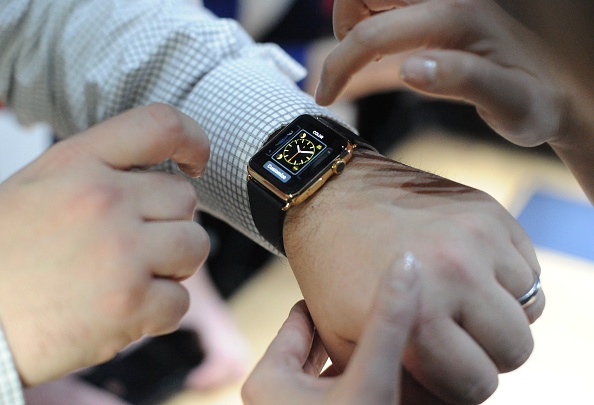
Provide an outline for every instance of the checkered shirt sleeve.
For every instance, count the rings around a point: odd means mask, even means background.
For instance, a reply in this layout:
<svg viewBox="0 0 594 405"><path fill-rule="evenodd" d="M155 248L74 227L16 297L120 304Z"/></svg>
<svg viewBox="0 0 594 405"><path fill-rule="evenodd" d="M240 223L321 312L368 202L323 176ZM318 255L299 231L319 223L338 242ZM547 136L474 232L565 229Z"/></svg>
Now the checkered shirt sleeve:
<svg viewBox="0 0 594 405"><path fill-rule="evenodd" d="M25 405L21 383L17 372L6 340L2 329L0 326L0 405Z"/></svg>
<svg viewBox="0 0 594 405"><path fill-rule="evenodd" d="M222 219L254 240L271 249L260 237L251 219L245 178L247 162L272 132L302 113L332 115L329 111L320 107L294 84L305 75L304 69L273 44L255 44L235 21L217 18L193 0L4 0L0 8L0 98L13 108L23 122L48 121L60 136L68 136L127 109L152 102L165 102L176 106L197 120L207 132L211 141L211 155L205 176L193 182L197 191L200 209ZM162 166L167 170L179 172L173 164L167 163Z"/></svg>

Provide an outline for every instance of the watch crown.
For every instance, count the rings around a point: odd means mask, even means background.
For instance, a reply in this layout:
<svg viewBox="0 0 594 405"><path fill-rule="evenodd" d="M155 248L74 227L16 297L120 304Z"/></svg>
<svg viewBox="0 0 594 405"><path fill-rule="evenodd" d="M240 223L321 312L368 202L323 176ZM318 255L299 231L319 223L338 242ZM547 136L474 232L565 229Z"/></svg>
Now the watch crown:
<svg viewBox="0 0 594 405"><path fill-rule="evenodd" d="M337 159L332 165L332 171L336 174L340 174L344 169L346 165L346 162L342 159Z"/></svg>

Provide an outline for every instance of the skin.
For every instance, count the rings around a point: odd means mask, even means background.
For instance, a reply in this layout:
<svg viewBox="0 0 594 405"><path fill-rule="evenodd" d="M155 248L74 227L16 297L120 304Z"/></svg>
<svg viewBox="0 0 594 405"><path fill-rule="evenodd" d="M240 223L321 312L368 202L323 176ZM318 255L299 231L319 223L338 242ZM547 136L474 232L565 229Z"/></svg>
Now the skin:
<svg viewBox="0 0 594 405"><path fill-rule="evenodd" d="M481 403L496 390L498 373L515 369L526 361L534 347L529 324L539 317L545 305L544 293L540 292L535 303L524 312L516 300L533 284L533 273L540 270L531 242L514 218L495 200L483 192L407 166L368 151L358 151L342 174L332 179L312 198L288 211L284 227L286 252L314 322L335 366L343 371L361 335L380 276L395 260L407 251L414 251L421 264L420 277L424 287L420 297L419 313L404 354L404 366L425 390L447 403L464 404ZM302 243L306 239L319 243Z"/></svg>
<svg viewBox="0 0 594 405"><path fill-rule="evenodd" d="M335 375L332 368L319 377L328 355L317 336L306 306L303 300L295 305L273 342L243 387L242 397L246 405L291 404L361 404L376 405L398 404L401 396L401 361L406 343L412 330L417 312L421 285L414 259L410 255L408 262L395 264L384 274L376 295L362 337L350 363L342 375Z"/></svg>
<svg viewBox="0 0 594 405"><path fill-rule="evenodd" d="M491 0L391 0L385 1L363 0L336 0L334 19L335 32L341 42L328 57L324 65L315 100L324 105L332 103L344 89L351 77L366 66L385 57L406 56L395 73L411 89L429 96L466 102L475 105L482 118L503 137L518 145L533 146L548 143L572 172L590 199L594 202L594 161L591 157L594 146L594 94L589 66L586 70L575 49L581 45L581 54L592 54L591 29L584 27L581 8L558 7L552 2L532 3L533 12L525 14L545 16L563 15L564 27L575 25L571 31L581 35L552 35L553 21L541 16L538 27L542 37L522 25Z"/></svg>
<svg viewBox="0 0 594 405"><path fill-rule="evenodd" d="M128 344L144 335L163 334L174 330L189 306L188 293L179 283L191 275L206 259L209 249L208 234L192 219L197 198L191 185L180 177L161 173L136 172L129 169L151 166L171 157L188 175L197 176L203 172L209 155L209 143L203 130L191 119L169 106L155 104L129 111L51 148L39 158L0 185L0 228L4 230L0 237L0 317L21 380L26 386L39 384L59 377L73 370L108 360Z"/></svg>

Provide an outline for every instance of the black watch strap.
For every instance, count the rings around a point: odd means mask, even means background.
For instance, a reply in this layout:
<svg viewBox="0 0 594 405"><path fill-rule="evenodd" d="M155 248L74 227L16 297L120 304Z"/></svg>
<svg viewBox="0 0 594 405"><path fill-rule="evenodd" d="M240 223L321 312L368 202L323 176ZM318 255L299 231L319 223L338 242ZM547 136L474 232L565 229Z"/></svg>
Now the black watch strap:
<svg viewBox="0 0 594 405"><path fill-rule="evenodd" d="M280 252L284 255L286 255L284 247L283 234L283 226L286 213L283 209L285 202L276 197L254 180L249 180L247 184L250 206L253 219L260 234Z"/></svg>

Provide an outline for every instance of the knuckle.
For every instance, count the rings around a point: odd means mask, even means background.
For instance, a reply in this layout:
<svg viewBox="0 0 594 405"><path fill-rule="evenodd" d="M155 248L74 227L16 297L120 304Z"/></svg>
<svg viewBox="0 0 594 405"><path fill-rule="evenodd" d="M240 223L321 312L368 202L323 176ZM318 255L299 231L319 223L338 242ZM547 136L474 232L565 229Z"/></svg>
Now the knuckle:
<svg viewBox="0 0 594 405"><path fill-rule="evenodd" d="M176 247L177 254L185 259L180 262L180 266L176 272L176 280L184 279L192 275L201 265L206 259L210 250L210 244L207 233L196 223L190 224L193 229L189 227L183 227L174 237L173 243Z"/></svg>
<svg viewBox="0 0 594 405"><path fill-rule="evenodd" d="M141 326L141 335L160 335L169 333L175 331L179 326L182 318L188 310L190 303L189 293L186 288L177 283L177 287L175 293L171 293L166 301L163 302L159 309L158 313L154 312L150 317L145 320Z"/></svg>
<svg viewBox="0 0 594 405"><path fill-rule="evenodd" d="M195 188L191 183L180 176L171 174L154 173L158 176L164 176L165 181L169 182L171 194L175 197L171 198L172 204L172 209L181 214L184 214L186 218L193 219L198 201Z"/></svg>
<svg viewBox="0 0 594 405"><path fill-rule="evenodd" d="M376 40L377 36L381 31L380 27L372 20L364 20L353 27L349 34L350 38L359 46L363 49L374 49L377 42Z"/></svg>
<svg viewBox="0 0 594 405"><path fill-rule="evenodd" d="M437 242L435 252L441 275L449 281L459 285L475 285L476 283L474 272L466 254L466 249L457 236L445 238Z"/></svg>
<svg viewBox="0 0 594 405"><path fill-rule="evenodd" d="M491 241L493 229L495 224L492 224L488 217L482 214L473 214L460 215L458 223L462 232L467 235L468 235L474 240L485 242Z"/></svg>
<svg viewBox="0 0 594 405"><path fill-rule="evenodd" d="M138 241L136 237L126 232L117 232L111 234L107 240L101 246L102 250L101 255L103 257L117 269L124 269L128 268L133 269L139 265L133 261L134 253L138 247ZM120 275L125 277L124 281L134 281L133 277L135 277L137 272L135 271L127 271L117 270Z"/></svg>
<svg viewBox="0 0 594 405"><path fill-rule="evenodd" d="M539 89L533 88L529 89L531 92L529 99L531 100L524 115L518 119L521 124L519 131L518 138L520 138L521 146L536 146L548 141L556 140L566 131L563 127L563 123L569 121L564 118L571 114L571 98L566 89L550 85ZM544 110L547 114L541 114Z"/></svg>
<svg viewBox="0 0 594 405"><path fill-rule="evenodd" d="M170 314L166 319L162 319L157 321L155 320L152 324L147 322L147 323L143 329L142 336L147 335L151 336L168 334L173 332L179 328L181 320L183 316L187 311L189 307L189 302L188 305L175 305L175 310L170 310Z"/></svg>
<svg viewBox="0 0 594 405"><path fill-rule="evenodd" d="M197 197L196 192L193 185L187 181L183 179L178 177L179 181L180 193L180 199L183 203L184 208L184 212L188 212L189 218L192 218L194 214L198 200Z"/></svg>
<svg viewBox="0 0 594 405"><path fill-rule="evenodd" d="M137 282L139 283L130 283L107 296L105 300L105 307L108 314L116 319L126 320L132 318L142 308L146 298L147 291L147 287L146 283Z"/></svg>
<svg viewBox="0 0 594 405"><path fill-rule="evenodd" d="M96 183L83 186L72 201L70 207L72 213L78 213L82 215L93 217L102 217L113 211L116 207L120 205L124 199L124 190L114 184L109 184L105 183L101 184Z"/></svg>
<svg viewBox="0 0 594 405"><path fill-rule="evenodd" d="M184 122L181 113L174 107L167 104L155 103L147 106L147 112L160 130L161 136L165 135L170 136L183 132L184 126Z"/></svg>

